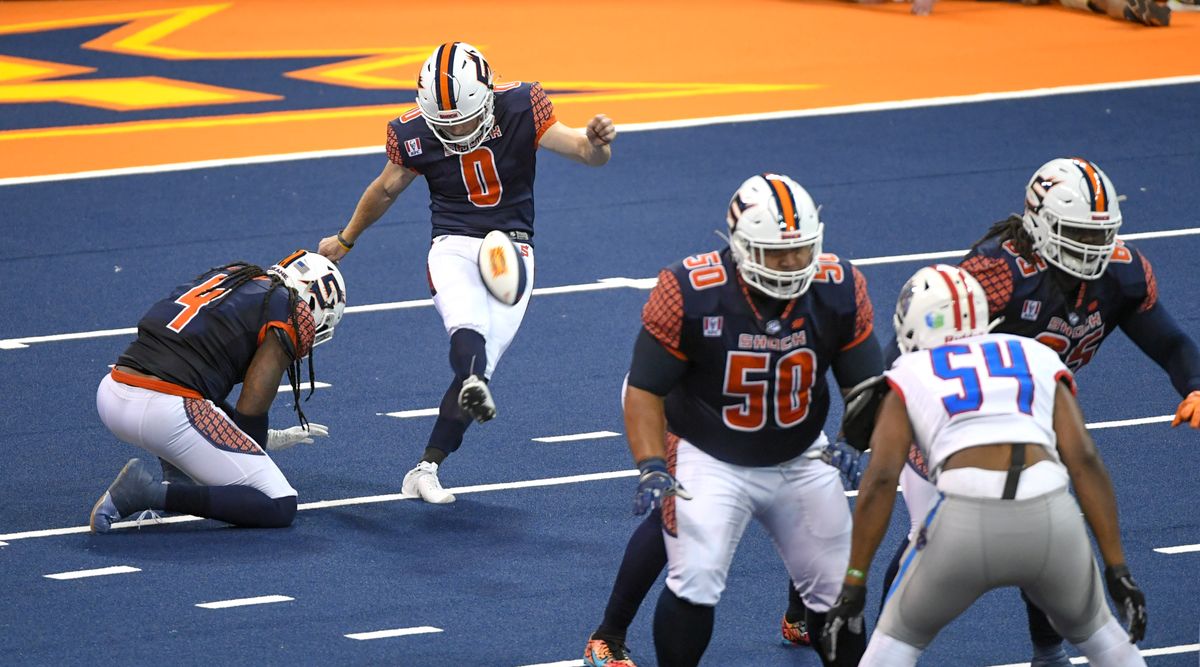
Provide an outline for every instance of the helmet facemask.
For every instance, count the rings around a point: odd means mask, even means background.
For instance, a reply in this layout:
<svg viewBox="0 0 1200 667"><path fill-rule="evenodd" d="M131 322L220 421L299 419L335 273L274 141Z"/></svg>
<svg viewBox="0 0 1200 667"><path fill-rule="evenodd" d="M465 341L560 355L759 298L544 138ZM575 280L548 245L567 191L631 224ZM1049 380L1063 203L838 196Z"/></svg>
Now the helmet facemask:
<svg viewBox="0 0 1200 667"><path fill-rule="evenodd" d="M732 198L727 215L728 235L731 252L743 280L765 295L782 300L789 300L804 294L809 288L818 268L817 261L822 249L823 225L819 220L819 211L806 191L789 177L772 174L763 174L746 180ZM807 265L797 269L772 268L768 253L772 251L793 251L806 248L811 249Z"/></svg>

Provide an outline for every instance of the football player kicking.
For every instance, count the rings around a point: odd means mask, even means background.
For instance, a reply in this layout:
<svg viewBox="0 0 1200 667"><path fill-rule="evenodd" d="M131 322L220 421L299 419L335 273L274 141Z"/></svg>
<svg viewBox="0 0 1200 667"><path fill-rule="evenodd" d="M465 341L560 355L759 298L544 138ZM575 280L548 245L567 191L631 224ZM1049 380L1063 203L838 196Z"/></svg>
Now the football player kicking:
<svg viewBox="0 0 1200 667"><path fill-rule="evenodd" d="M821 252L823 227L809 193L788 177L764 173L746 180L733 195L727 214L729 248L690 257L662 271L643 311L643 327L635 343L624 404L626 433L641 474L633 505L637 514L659 509L669 575L655 612L654 633L658 663L665 667L697 665L711 637L715 612L736 546L751 518L759 520L769 532L809 611L809 628L823 628L824 613L832 606L849 555L850 513L837 471L803 454L828 442L822 431L830 401L826 373L832 364L839 383L848 387L882 367L881 352L872 332L873 313L863 276L847 262ZM643 596L663 566L662 547L627 551L620 576L637 578ZM587 662L593 665L632 665L619 643L601 639L589 644ZM862 634L843 639L848 648L836 664L853 665L864 645Z"/></svg>
<svg viewBox="0 0 1200 667"><path fill-rule="evenodd" d="M837 605L830 611L820 644L829 659L843 652L841 629L862 632L867 571L890 520L898 480L913 442L919 448L938 493L906 555L860 665L893 667L912 666L939 631L989 589L1020 586L1094 666L1123 667L1146 664L1133 644L1145 635L1146 602L1125 565L1111 481L1081 418L1072 375L1053 349L1029 338L989 332L987 296L978 282L962 268L940 265L920 269L902 289L893 321L902 354L885 376L892 391L883 398L871 441L872 459L863 479L855 511L851 557ZM1105 604L1102 581L1090 547L1081 508L1104 559L1107 589L1129 626L1126 633ZM1078 504L1068 491L1069 483L1077 490Z"/></svg>
<svg viewBox="0 0 1200 667"><path fill-rule="evenodd" d="M341 259L419 175L426 178L431 200L432 244L428 253L427 274L434 302L450 339L449 357L453 378L441 401L438 415L419 464L405 475L401 491L437 504L454 502L454 496L441 487L437 469L460 445L471 419L481 423L494 418L497 410L487 383L518 330L526 310L534 278L533 225L536 152L539 147L594 167L608 163L617 129L605 115L596 115L582 131L557 122L553 105L539 83L510 83L494 86L491 66L479 51L467 43L455 42L439 46L422 66L418 78L416 107L387 124L387 165L363 193L346 228L320 242L319 253L335 261ZM516 244L525 261L528 277L525 293L512 307L490 297L479 273L478 254L484 235L493 230L505 231Z"/></svg>
<svg viewBox="0 0 1200 667"><path fill-rule="evenodd" d="M266 270L241 261L210 269L153 305L138 323L138 336L101 381L97 393L97 408L102 422L118 438L158 456L167 485L159 482L143 460L131 459L93 508L89 524L94 532L108 532L117 520L148 510L178 512L250 527L286 527L292 523L297 507L297 493L265 451L282 450L327 434L325 426L308 422L300 408L300 360L311 357L312 348L330 339L346 305L346 288L339 270L323 256L299 250ZM301 426L269 431L268 411L286 370ZM225 402L234 385L243 385L235 408Z"/></svg>
<svg viewBox="0 0 1200 667"><path fill-rule="evenodd" d="M1118 327L1148 356L1164 369L1181 397L1172 426L1186 423L1200 429L1200 351L1158 300L1157 286L1151 263L1139 250L1115 237L1123 219L1113 183L1098 166L1082 158L1054 159L1037 170L1025 188L1025 213L997 222L970 250L960 265L978 279L987 294L988 317L998 321L995 331L1033 338L1053 349L1073 373L1090 362L1104 340ZM925 478L926 465L916 447L900 478L912 525L909 539L917 532L937 491ZM1033 650L1032 667L1070 667L1061 637L1037 608L1026 599ZM908 541L895 553L882 590L888 590Z"/></svg>

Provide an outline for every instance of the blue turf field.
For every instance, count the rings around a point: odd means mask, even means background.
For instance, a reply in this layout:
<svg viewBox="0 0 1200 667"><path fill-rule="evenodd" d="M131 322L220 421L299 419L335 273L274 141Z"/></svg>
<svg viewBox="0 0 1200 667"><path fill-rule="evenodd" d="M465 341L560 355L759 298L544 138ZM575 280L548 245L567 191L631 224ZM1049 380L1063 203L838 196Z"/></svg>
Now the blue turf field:
<svg viewBox="0 0 1200 667"><path fill-rule="evenodd" d="M111 438L94 413L94 386L131 337L120 335L38 343L1 351L0 438L5 455L0 546L0 662L7 664L306 664L523 665L576 659L597 621L634 519L628 511L633 482L627 477L465 493L450 507L396 500L303 510L291 530L237 530L208 522L146 527L105 536L74 534L14 539L4 535L85 525L90 506L135 449ZM1025 179L1052 156L1081 154L1101 164L1124 195L1125 233L1200 228L1200 135L1186 110L1200 108L1200 85L1193 84L974 104L629 133L618 138L611 165L595 171L546 155L538 183L538 287L577 285L612 277L647 278L684 255L715 248L728 196L744 177L767 169L795 176L824 207L825 250L856 259L966 248L992 222L1020 208ZM131 327L146 307L179 281L227 259L271 262L338 229L385 158L382 154L0 187L9 258L0 266L4 311L0 340ZM630 459L621 437L548 444L530 438L622 428L617 395L646 291L621 288L538 296L493 383L501 418L469 431L463 448L444 465L443 484L456 487L628 470ZM380 413L435 407L449 378L445 338L433 308L417 307L350 314L316 359L317 379L331 384L304 406L311 419L331 426L329 441L276 457L304 503L398 493L401 478L419 456L433 418L392 418ZM1150 599L1150 626L1144 649L1195 644L1200 616L1200 552L1166 556L1152 549L1200 542L1194 434L1156 423L1094 431L1116 484L1130 566ZM816 655L776 646L786 576L763 531L754 527L739 549L705 665L817 665ZM427 299L423 265L428 239L427 196L417 183L342 264L352 306ZM1172 413L1178 400L1164 374L1117 333L1080 378L1085 414L1092 423ZM989 594L938 638L923 665L991 665L1027 659L1024 612L1014 591ZM1191 335L1200 334L1200 307L1192 297L1200 239L1188 235L1133 242L1154 262L1162 301ZM882 338L887 337L895 291L921 261L864 265ZM653 664L649 622L656 589L629 634L639 664ZM221 610L197 609L197 603L262 595L288 595L292 602ZM137 566L138 573L61 582L42 575L115 565ZM444 632L359 642L342 637L348 633L430 625ZM875 584L906 519L899 509L872 576ZM1148 659L1153 666L1196 664L1194 650ZM282 396L271 414L277 423L291 423L289 400Z"/></svg>

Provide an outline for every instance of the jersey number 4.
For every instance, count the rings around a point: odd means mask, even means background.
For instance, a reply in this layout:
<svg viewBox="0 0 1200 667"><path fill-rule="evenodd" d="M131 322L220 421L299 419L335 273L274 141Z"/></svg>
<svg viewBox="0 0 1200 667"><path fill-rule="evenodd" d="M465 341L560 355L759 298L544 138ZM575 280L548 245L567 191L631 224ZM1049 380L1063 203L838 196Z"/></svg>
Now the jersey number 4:
<svg viewBox="0 0 1200 667"><path fill-rule="evenodd" d="M951 358L957 355L965 355L973 352L967 345L948 345L930 350L934 375L942 379L959 381L961 388L960 392L943 397L942 402L951 417L962 413L977 411L982 407L984 397L978 370L974 365L956 369L951 366ZM1006 364L1000 352L1000 343L988 342L979 345L984 357L986 371L992 378L1013 378L1018 383L1017 406L1022 413L1031 415L1034 395L1034 384L1025 352L1019 341L1011 340L1005 343L1011 363Z"/></svg>
<svg viewBox="0 0 1200 667"><path fill-rule="evenodd" d="M202 307L224 296L227 290L213 288L226 278L226 274L216 274L204 282L190 289L175 300L176 304L183 306L183 310L179 313L167 324L167 328L177 333L181 332L183 328L187 326L199 312Z"/></svg>
<svg viewBox="0 0 1200 667"><path fill-rule="evenodd" d="M767 425L768 411L774 412L775 423L781 428L788 428L801 422L808 416L811 389L816 379L816 356L812 350L801 348L781 357L775 365L772 379L771 355L767 353L728 351L724 385L724 395L742 400L739 405L725 406L722 410L723 421L731 429L749 432L758 431Z"/></svg>

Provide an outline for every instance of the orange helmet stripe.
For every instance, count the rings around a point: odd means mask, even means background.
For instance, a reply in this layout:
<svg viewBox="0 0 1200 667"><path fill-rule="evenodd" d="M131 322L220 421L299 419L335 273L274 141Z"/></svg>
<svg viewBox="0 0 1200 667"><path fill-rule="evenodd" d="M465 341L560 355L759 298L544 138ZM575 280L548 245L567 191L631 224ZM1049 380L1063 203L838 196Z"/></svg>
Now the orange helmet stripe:
<svg viewBox="0 0 1200 667"><path fill-rule="evenodd" d="M795 231L798 227L796 208L792 195L786 184L782 180L766 177L766 179L773 189L779 206L781 215L786 226L786 231Z"/></svg>
<svg viewBox="0 0 1200 667"><path fill-rule="evenodd" d="M1107 211L1108 203L1106 189L1097 169L1088 161L1082 158L1072 158L1073 162L1083 171L1088 183L1092 196L1092 210L1095 212L1102 212Z"/></svg>

